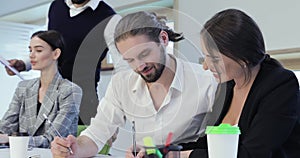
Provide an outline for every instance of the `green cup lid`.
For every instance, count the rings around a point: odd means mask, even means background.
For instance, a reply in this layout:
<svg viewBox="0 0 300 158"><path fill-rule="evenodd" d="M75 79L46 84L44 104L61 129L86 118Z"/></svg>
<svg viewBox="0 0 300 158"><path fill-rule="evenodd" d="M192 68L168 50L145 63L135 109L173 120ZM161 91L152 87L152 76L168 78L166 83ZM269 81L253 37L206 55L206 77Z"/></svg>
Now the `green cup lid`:
<svg viewBox="0 0 300 158"><path fill-rule="evenodd" d="M221 124L218 126L207 126L205 133L208 134L240 134L240 130L239 127L233 126L232 126L229 124Z"/></svg>

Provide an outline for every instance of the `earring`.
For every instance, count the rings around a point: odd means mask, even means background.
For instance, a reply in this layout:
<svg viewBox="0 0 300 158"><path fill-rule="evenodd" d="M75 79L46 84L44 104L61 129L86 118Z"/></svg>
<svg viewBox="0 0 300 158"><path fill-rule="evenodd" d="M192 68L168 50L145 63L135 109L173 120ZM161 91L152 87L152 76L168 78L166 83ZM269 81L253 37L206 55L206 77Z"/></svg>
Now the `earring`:
<svg viewBox="0 0 300 158"><path fill-rule="evenodd" d="M247 68L247 65L245 64L244 63L243 68Z"/></svg>

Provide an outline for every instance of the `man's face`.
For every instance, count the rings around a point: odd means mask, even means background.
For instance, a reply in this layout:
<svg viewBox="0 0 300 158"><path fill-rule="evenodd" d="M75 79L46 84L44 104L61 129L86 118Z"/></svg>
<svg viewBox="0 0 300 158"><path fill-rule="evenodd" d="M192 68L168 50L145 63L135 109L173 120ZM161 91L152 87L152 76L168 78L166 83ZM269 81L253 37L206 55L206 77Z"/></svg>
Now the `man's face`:
<svg viewBox="0 0 300 158"><path fill-rule="evenodd" d="M116 45L121 54L122 55L124 60L128 62L131 67L136 73L140 74L143 79L147 82L153 82L157 81L160 77L165 67L166 59L164 46L159 43L154 42L149 40L148 36L142 35L138 35L136 36L129 36L127 39L119 41Z"/></svg>

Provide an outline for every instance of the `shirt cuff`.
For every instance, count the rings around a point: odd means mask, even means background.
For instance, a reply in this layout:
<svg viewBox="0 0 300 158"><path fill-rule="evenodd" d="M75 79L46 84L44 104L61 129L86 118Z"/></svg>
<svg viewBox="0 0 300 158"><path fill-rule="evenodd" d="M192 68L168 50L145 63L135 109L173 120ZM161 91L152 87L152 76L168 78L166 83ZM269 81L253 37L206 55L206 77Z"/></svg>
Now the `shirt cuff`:
<svg viewBox="0 0 300 158"><path fill-rule="evenodd" d="M80 136L86 136L90 138L97 146L98 150L99 153L100 151L104 146L106 144L104 143L99 139L97 138L96 134L93 133L89 128L88 126L88 128L81 132Z"/></svg>

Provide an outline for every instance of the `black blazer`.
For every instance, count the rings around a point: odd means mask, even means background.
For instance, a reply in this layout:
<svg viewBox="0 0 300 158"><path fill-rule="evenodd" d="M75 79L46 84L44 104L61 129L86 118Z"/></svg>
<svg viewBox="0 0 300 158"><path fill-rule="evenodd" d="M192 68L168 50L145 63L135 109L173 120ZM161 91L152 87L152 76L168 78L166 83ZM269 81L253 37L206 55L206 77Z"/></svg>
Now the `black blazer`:
<svg viewBox="0 0 300 158"><path fill-rule="evenodd" d="M300 158L300 119L299 84L296 77L293 72L280 67L278 67L263 63L259 72L251 88L242 111L238 125L240 127L241 133L239 140L238 158ZM202 158L207 157L207 143L206 136L198 138L197 142L182 144L185 150L196 149L191 153L190 158ZM227 85L225 101L220 116L215 125L220 124L229 109L233 94L234 81L229 81Z"/></svg>

